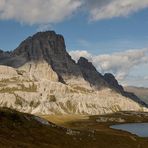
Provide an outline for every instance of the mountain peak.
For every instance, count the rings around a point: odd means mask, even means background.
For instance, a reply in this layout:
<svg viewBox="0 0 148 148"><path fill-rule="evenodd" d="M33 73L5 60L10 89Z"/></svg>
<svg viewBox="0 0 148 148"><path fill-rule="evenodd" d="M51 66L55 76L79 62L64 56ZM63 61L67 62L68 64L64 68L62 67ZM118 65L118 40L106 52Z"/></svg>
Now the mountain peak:
<svg viewBox="0 0 148 148"><path fill-rule="evenodd" d="M84 78L86 80L93 86L98 89L102 89L104 87L108 87L108 85L106 81L105 81L103 77L97 70L94 65L90 62L89 61L89 60L83 57L79 57L81 58L78 60L78 64L80 68Z"/></svg>
<svg viewBox="0 0 148 148"><path fill-rule="evenodd" d="M80 57L78 61L78 65L82 66L88 69L90 69L96 71L97 71L93 64L87 59L83 57Z"/></svg>
<svg viewBox="0 0 148 148"><path fill-rule="evenodd" d="M35 62L42 61L46 61L57 74L62 82L64 82L68 79L72 77L76 77L74 78L81 77L83 80L82 75L82 74L78 66L75 62L76 61L72 60L66 49L64 38L62 35L57 34L53 31L47 31L45 32L39 32L30 37L29 37L20 44L12 53L11 62L9 62L6 64L5 65L11 66L16 68L20 67L29 62Z"/></svg>
<svg viewBox="0 0 148 148"><path fill-rule="evenodd" d="M39 32L34 35L31 37L29 37L25 40L14 50L13 55L21 55L25 56L28 60L39 60L44 58L45 60L49 60L49 56L50 52L58 53L61 52L65 51L66 45L65 47L65 42L63 36L61 35L56 34L54 31L47 31L45 32Z"/></svg>
<svg viewBox="0 0 148 148"><path fill-rule="evenodd" d="M64 37L62 35L58 34L57 35L55 31L46 31L44 32L38 32L31 37L29 38L36 39L47 39L51 40L54 39L52 40L59 39L63 40L64 43Z"/></svg>
<svg viewBox="0 0 148 148"><path fill-rule="evenodd" d="M105 73L104 75L104 79L113 87L117 90L120 90L118 91L123 92L124 90L122 86L120 85L119 84L114 75L110 73Z"/></svg>
<svg viewBox="0 0 148 148"><path fill-rule="evenodd" d="M87 61L89 60L84 57L80 57L78 61L79 62L89 62Z"/></svg>

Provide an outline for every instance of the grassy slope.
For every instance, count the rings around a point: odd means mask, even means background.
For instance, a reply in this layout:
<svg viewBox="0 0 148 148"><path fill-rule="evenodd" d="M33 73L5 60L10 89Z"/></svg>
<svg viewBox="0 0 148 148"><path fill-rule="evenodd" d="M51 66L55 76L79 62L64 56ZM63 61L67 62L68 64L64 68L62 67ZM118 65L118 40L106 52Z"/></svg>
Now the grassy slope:
<svg viewBox="0 0 148 148"><path fill-rule="evenodd" d="M110 122L106 123L97 123L96 120L98 116L87 117L75 116L65 116L59 117L54 116L49 117L49 116L44 117L64 127L55 126L54 124L50 123L50 125L43 125L36 121L32 115L20 113L18 112L2 108L4 109L0 109L0 147L5 148L13 147L13 148L17 147L26 148L79 148L133 148L139 148L140 145L143 148L147 148L148 144L148 140L143 138L139 138L126 132L116 131L118 130L113 130L107 127L111 124ZM125 118L129 118L132 121L136 119L138 122L139 120L148 121L147 117L138 117L136 116L132 118L126 116ZM78 129L76 130L67 130L66 128ZM121 116L116 114L112 116ZM61 121L63 122L58 122Z"/></svg>
<svg viewBox="0 0 148 148"><path fill-rule="evenodd" d="M78 115L79 116L74 115L62 116L52 116L54 115L48 116L43 116L43 118L44 118L55 123L62 127L74 129L86 131L93 131L96 133L95 137L96 139L99 143L99 148L125 148L123 147L130 148L136 148L140 147L143 148L147 148L148 146L148 139L146 138L141 138L131 134L130 133L117 130L114 130L108 127L111 125L120 123L118 121L112 121L104 122L98 121L96 120L100 118L114 119L123 119L124 121L124 123L143 122L148 122L148 114L138 113L138 115L134 112L120 112L118 113L105 115L99 116L89 116L91 117L86 116L82 116ZM94 147L97 147L97 145L94 145Z"/></svg>

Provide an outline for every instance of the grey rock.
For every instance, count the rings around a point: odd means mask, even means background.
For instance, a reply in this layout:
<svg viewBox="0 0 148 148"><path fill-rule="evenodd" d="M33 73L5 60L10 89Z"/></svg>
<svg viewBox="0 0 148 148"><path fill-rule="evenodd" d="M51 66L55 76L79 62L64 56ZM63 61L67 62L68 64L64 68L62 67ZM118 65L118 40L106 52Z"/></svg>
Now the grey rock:
<svg viewBox="0 0 148 148"><path fill-rule="evenodd" d="M84 79L90 83L92 87L95 87L97 89L101 89L105 87L109 87L108 83L103 79L105 78L101 75L102 74L98 72L91 62L89 62L86 58L82 57L80 57L80 59L78 61L78 65L80 68L83 75Z"/></svg>
<svg viewBox="0 0 148 148"><path fill-rule="evenodd" d="M10 57L11 52L6 51L6 52L0 49L0 64L4 65L8 65L4 63L6 62L4 61L8 61Z"/></svg>
<svg viewBox="0 0 148 148"><path fill-rule="evenodd" d="M111 87L120 92L123 92L124 90L122 86L120 85L119 84L114 75L110 73L106 73L104 76L104 78L108 83L110 86Z"/></svg>

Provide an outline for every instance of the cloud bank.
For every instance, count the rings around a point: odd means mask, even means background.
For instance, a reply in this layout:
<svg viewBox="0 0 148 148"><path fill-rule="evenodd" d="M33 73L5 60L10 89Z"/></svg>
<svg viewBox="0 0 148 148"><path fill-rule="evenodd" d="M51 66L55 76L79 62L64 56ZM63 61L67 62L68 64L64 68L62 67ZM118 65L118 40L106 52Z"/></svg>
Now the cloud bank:
<svg viewBox="0 0 148 148"><path fill-rule="evenodd" d="M40 0L0 0L0 20L15 20L22 23L31 24L41 24L57 23L62 21L70 17L75 13L81 13L85 11L88 15L90 20L95 21L103 19L107 19L120 16L123 17L148 7L148 0L91 0Z"/></svg>
<svg viewBox="0 0 148 148"><path fill-rule="evenodd" d="M133 13L148 7L148 0L94 0L93 2L89 0L87 1L87 5L90 11L90 19L94 21L103 19L107 19L115 17L124 17L129 15Z"/></svg>
<svg viewBox="0 0 148 148"><path fill-rule="evenodd" d="M72 15L73 12L78 9L81 4L81 1L79 0L0 0L0 19L2 20L6 20L13 19L18 21L22 23L33 24L40 24L55 23L59 22Z"/></svg>
<svg viewBox="0 0 148 148"><path fill-rule="evenodd" d="M110 72L114 74L119 81L123 81L135 67L140 67L140 65L147 64L148 64L148 49L137 49L133 50L128 50L124 52L112 53L113 54L95 55L91 55L93 54L86 52L88 51L78 51L80 50L75 51L71 51L69 52L73 59L77 61L81 56L85 57L91 61L95 66L98 70L99 71L103 73ZM146 76L145 79L147 78Z"/></svg>

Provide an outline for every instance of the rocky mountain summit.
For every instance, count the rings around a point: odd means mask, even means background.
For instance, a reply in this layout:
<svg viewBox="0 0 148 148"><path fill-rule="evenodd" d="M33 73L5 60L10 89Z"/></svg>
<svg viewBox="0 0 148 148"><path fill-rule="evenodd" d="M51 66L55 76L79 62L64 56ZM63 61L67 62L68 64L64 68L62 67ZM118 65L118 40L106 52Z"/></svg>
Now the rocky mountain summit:
<svg viewBox="0 0 148 148"><path fill-rule="evenodd" d="M103 75L97 71L93 64L86 59L82 57L79 59L77 63L73 60L66 50L65 42L63 36L57 34L53 31L48 31L46 32L39 32L23 41L16 49L11 52L0 51L0 106L14 108L20 111L32 113L49 114L49 113L54 114L75 113L78 114L100 114L122 110L146 110L147 105L143 102L137 97L133 94L125 92L122 86L120 86L115 78L112 74L107 74Z"/></svg>
<svg viewBox="0 0 148 148"><path fill-rule="evenodd" d="M82 57L80 57L80 59L78 61L78 65L80 68L83 76L85 80L89 82L92 87L95 87L95 89L101 89L107 87L109 87L109 83L106 81L105 80L103 76L103 75L100 74L96 69L91 62L89 62L86 58Z"/></svg>

